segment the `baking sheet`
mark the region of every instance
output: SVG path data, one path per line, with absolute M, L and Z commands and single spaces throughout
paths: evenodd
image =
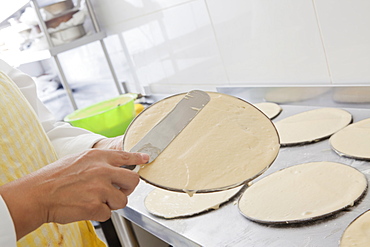
M 330 247 L 337 247 L 342 234 L 348 225 L 357 217 L 370 208 L 370 196 L 368 190 L 360 201 L 353 206 L 327 218 L 310 223 L 290 226 L 276 226 L 264 225 L 250 221 L 239 213 L 235 200 L 227 203 L 217 210 L 189 218 L 168 220 L 155 217 L 147 212 L 144 205 L 144 197 L 154 188 L 150 185 L 142 182 L 130 197 L 128 205 L 125 209 L 117 210 L 120 214 L 173 246 L 243 246 L 296 247 L 319 247 L 323 246 Z M 292 147 L 283 147 L 274 163 L 265 173 L 255 180 L 256 181 L 280 169 L 303 163 L 319 161 L 329 161 L 342 163 L 355 167 L 365 175 L 369 184 L 370 176 L 370 162 L 338 156 L 330 147 L 328 139 L 315 143 Z M 283 111 L 273 122 L 304 111 L 315 109 L 320 107 L 282 105 Z M 370 117 L 370 109 L 341 108 L 351 112 L 354 122 Z

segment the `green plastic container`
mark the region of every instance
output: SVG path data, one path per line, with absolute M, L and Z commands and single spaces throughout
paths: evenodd
M 73 126 L 83 128 L 92 132 L 103 135 L 107 137 L 113 137 L 118 136 L 124 134 L 127 128 L 135 116 L 135 111 L 134 102 L 135 98 L 136 98 L 134 94 L 124 94 L 117 97 L 113 98 L 109 100 L 103 101 L 82 109 L 77 110 L 70 114 L 65 117 L 63 121 L 68 122 Z

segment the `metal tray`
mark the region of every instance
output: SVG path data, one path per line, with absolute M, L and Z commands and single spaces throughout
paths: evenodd
M 240 214 L 235 201 L 230 201 L 217 210 L 211 211 L 204 214 L 184 219 L 178 219 L 168 220 L 159 218 L 152 215 L 145 209 L 144 200 L 146 195 L 154 188 L 150 185 L 142 182 L 131 196 L 127 207 L 116 212 L 120 214 L 154 235 L 174 246 L 246 246 L 293 247 L 297 246 L 302 247 L 337 247 L 344 230 L 358 216 L 370 208 L 370 197 L 368 190 L 355 205 L 325 218 L 302 224 L 272 226 L 257 223 L 249 220 Z M 350 165 L 362 172 L 369 181 L 370 177 L 370 162 L 342 157 L 332 150 L 329 144 L 330 140 L 326 139 L 315 143 L 299 146 L 281 148 L 278 157 L 269 169 L 255 181 L 283 168 L 298 164 L 317 161 L 331 161 Z M 282 113 L 273 121 L 277 121 L 291 115 L 316 108 L 322 106 L 281 105 L 283 109 Z M 343 108 L 353 115 L 354 122 L 370 117 L 370 109 L 348 108 Z

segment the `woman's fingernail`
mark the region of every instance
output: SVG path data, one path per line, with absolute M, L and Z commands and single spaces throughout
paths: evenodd
M 150 158 L 148 154 L 144 153 L 141 153 L 142 158 L 146 161 L 149 161 L 149 157 Z

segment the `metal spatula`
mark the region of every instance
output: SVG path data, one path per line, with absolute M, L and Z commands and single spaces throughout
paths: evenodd
M 198 90 L 194 90 L 187 93 L 172 110 L 141 139 L 129 152 L 137 152 L 146 153 L 150 156 L 149 163 L 156 159 L 163 151 L 175 138 L 192 120 L 204 107 L 210 100 L 210 96 L 206 92 Z M 133 170 L 138 170 L 138 165 L 137 167 Z

